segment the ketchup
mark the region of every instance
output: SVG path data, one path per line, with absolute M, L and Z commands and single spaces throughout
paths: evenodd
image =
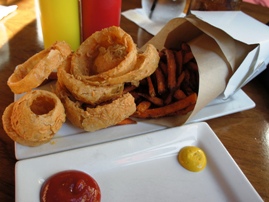
M 89 175 L 83 172 L 74 170 L 70 170 L 68 171 L 63 171 L 55 174 L 46 180 L 41 189 L 40 194 L 40 201 L 43 202 L 72 202 L 78 202 L 82 201 L 93 202 L 101 202 L 101 194 L 100 189 L 96 181 Z

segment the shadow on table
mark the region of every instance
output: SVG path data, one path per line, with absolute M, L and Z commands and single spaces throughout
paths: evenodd
M 38 41 L 36 20 L 34 20 L 28 24 L 21 30 L 17 33 L 6 43 L 1 45 L 0 52 L 0 73 L 1 77 L 0 84 L 0 97 L 1 95 L 0 104 L 0 110 L 1 118 L 5 109 L 9 104 L 13 102 L 14 96 L 12 92 L 6 83 L 9 77 L 13 72 L 16 66 L 26 61 L 30 57 L 36 53 L 36 52 L 41 50 L 43 45 Z M 6 134 L 3 128 L 2 120 L 0 123 L 0 152 L 1 156 L 0 177 L 0 201 L 14 201 L 15 197 L 14 192 L 15 194 L 14 178 L 15 180 L 15 165 L 16 161 L 14 153 L 14 143 Z M 2 190 L 7 190 L 3 193 Z
M 257 77 L 265 87 L 266 88 L 268 93 L 269 93 L 269 64 L 266 69 Z

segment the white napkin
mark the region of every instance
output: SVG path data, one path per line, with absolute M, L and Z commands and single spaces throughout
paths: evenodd
M 155 35 L 163 28 L 166 23 L 156 22 L 152 21 L 146 14 L 142 8 L 136 8 L 138 9 L 133 9 L 122 12 L 123 17 L 124 16 L 131 21 L 135 23 L 142 28 L 148 32 L 153 35 Z M 185 14 L 181 14 L 183 15 Z M 179 17 L 181 17 L 180 15 Z M 181 16 L 183 17 L 185 16 Z
M 0 20 L 3 18 L 16 10 L 18 6 L 17 5 L 5 6 L 0 5 Z

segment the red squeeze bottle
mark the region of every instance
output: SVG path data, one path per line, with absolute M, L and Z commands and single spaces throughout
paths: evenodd
M 81 0 L 81 9 L 80 7 L 81 13 L 82 39 L 83 41 L 89 37 L 92 34 L 97 31 L 99 31 L 104 28 L 106 28 L 112 26 L 119 26 L 120 24 L 121 8 L 121 0 Z

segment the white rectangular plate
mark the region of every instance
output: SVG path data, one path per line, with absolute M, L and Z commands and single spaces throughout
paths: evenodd
M 38 201 L 40 189 L 44 181 L 50 176 L 60 171 L 73 169 L 83 171 L 89 174 L 96 180 L 99 185 L 101 190 L 102 202 L 109 202 L 113 201 L 122 202 L 143 201 L 147 202 L 194 201 L 263 201 L 211 129 L 206 123 L 201 122 L 168 129 L 133 137 L 91 146 L 58 153 L 40 157 L 23 160 L 17 162 L 15 171 L 16 193 L 16 200 L 21 202 Z M 203 171 L 195 173 L 185 169 L 177 162 L 177 154 L 183 146 L 195 145 L 204 150 L 207 156 L 208 163 L 206 167 Z
M 189 121 L 189 123 L 203 121 L 227 115 L 246 110 L 250 109 L 255 107 L 255 103 L 248 97 L 244 91 L 240 89 L 232 96 L 227 99 L 223 99 L 223 95 L 222 95 L 218 97 L 201 110 Z
M 116 126 L 90 133 L 82 130 L 71 125 L 70 123 L 66 122 L 54 137 L 51 142 L 37 147 L 29 147 L 25 146 L 15 143 L 15 154 L 17 159 L 23 159 L 27 158 L 40 156 L 63 151 L 97 144 L 120 139 L 134 136 L 144 134 L 149 132 L 161 130 L 167 128 L 163 126 L 140 122 L 134 125 Z M 192 118 L 189 122 L 194 122 L 203 121 L 214 118 L 237 112 L 249 109 L 254 107 L 255 103 L 241 90 L 240 90 L 228 99 L 224 101 L 221 96 L 217 98 L 211 103 Z M 45 85 L 47 86 L 42 86 L 42 89 L 50 89 L 49 85 Z M 20 95 L 15 95 L 15 100 L 17 100 Z

